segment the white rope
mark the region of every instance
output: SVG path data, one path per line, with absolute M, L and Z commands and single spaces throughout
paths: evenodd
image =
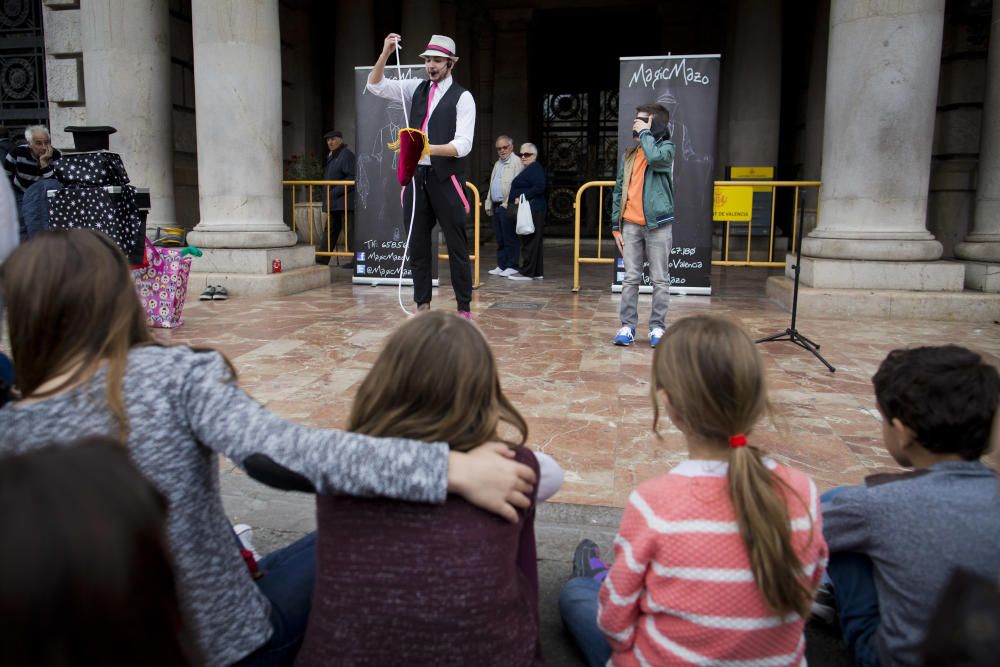
M 399 274 L 397 294 L 399 304 L 404 313 L 408 316 L 414 315 L 405 306 L 402 299 L 402 291 L 404 270 L 407 253 L 412 233 L 415 216 L 416 200 L 416 195 L 415 172 L 411 179 L 410 184 L 412 188 L 413 198 L 411 206 L 411 216 L 406 241 L 404 245 Z M 397 75 L 397 81 L 401 83 L 399 88 L 404 117 L 404 127 L 409 127 L 408 115 L 406 109 L 406 101 L 403 93 L 402 84 L 402 77 L 400 59 L 400 46 L 399 48 L 398 38 L 395 42 L 395 48 Z M 400 159 L 402 156 L 402 151 L 400 147 Z M 401 138 L 397 136 L 397 138 L 401 143 Z

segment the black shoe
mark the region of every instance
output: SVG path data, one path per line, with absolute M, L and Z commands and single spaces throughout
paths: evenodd
M 835 595 L 831 584 L 825 582 L 817 591 L 816 596 L 812 604 L 811 609 L 810 620 L 819 620 L 829 625 L 837 623 L 837 612 Z
M 220 286 L 216 286 L 215 291 L 212 297 L 213 300 L 228 300 L 228 292 L 224 287 Z
M 577 546 L 574 554 L 572 576 L 591 578 L 598 582 L 602 582 L 607 575 L 608 565 L 601 559 L 599 547 L 592 540 L 584 539 Z
M 216 293 L 216 286 L 208 285 L 203 291 L 199 297 L 199 300 L 203 300 L 208 301 L 213 300 L 214 296 Z

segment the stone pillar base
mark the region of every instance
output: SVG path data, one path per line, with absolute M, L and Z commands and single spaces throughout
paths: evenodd
M 846 289 L 913 290 L 922 292 L 963 291 L 965 279 L 965 266 L 958 262 L 937 261 L 927 262 L 903 261 L 874 261 L 819 259 L 812 257 L 802 257 L 800 279 L 803 286 L 819 288 Z M 795 261 L 795 255 L 789 255 L 786 261 L 786 277 L 793 277 L 792 265 Z
M 974 290 L 982 292 L 1000 293 L 1000 263 L 972 262 L 966 262 L 965 287 L 970 290 Z
M 955 254 L 957 258 L 979 262 L 997 263 L 1000 262 L 1000 241 L 993 237 L 982 240 L 975 240 L 975 235 L 970 235 L 965 241 L 956 245 L 955 250 Z
M 329 267 L 315 264 L 314 248 L 308 244 L 288 247 L 242 249 L 224 248 L 204 248 L 202 257 L 194 259 L 189 284 L 189 294 L 196 296 L 208 285 L 223 285 L 231 296 L 262 297 L 284 296 L 323 287 L 330 283 L 331 275 Z M 281 273 L 272 273 L 272 265 L 274 259 L 280 259 L 282 267 Z
M 829 289 L 808 287 L 800 284 L 797 307 L 798 316 L 808 322 L 797 321 L 797 325 L 808 336 L 819 343 L 823 343 L 823 325 L 817 322 L 809 323 L 808 320 L 836 319 L 881 319 L 935 321 L 988 322 L 1000 320 L 1000 295 L 965 291 L 945 292 L 933 292 L 879 289 Z M 793 280 L 785 276 L 771 276 L 767 282 L 766 289 L 768 297 L 786 309 L 791 310 Z
M 276 224 L 273 229 L 263 229 L 259 231 L 205 229 L 203 224 L 199 224 L 195 229 L 188 233 L 187 242 L 201 249 L 213 248 L 218 249 L 267 249 L 294 246 L 298 240 L 296 234 L 283 224 Z

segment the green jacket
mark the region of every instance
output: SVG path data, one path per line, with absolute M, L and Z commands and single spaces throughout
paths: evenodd
M 641 130 L 639 138 L 639 146 L 627 149 L 620 162 L 613 194 L 612 213 L 612 230 L 619 230 L 625 205 L 635 157 L 639 149 L 644 151 L 647 163 L 644 179 L 642 199 L 646 227 L 654 229 L 662 225 L 674 222 L 674 201 L 672 173 L 675 145 L 668 139 L 657 141 L 649 130 Z

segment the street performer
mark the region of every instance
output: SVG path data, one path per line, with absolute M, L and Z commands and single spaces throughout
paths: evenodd
M 388 59 L 401 41 L 401 35 L 392 32 L 385 38 L 383 49 L 368 78 L 367 90 L 382 98 L 410 101 L 410 126 L 427 133 L 430 154 L 421 158 L 403 196 L 404 220 L 413 220 L 410 248 L 415 303 L 420 311 L 430 309 L 431 291 L 432 234 L 435 224 L 440 224 L 447 245 L 451 278 L 459 314 L 469 319 L 472 283 L 465 221 L 471 209 L 463 188 L 467 175 L 467 157 L 472 148 L 476 113 L 475 103 L 471 93 L 455 83 L 451 75 L 457 60 L 455 42 L 447 36 L 433 35 L 423 53 L 427 79 L 392 80 L 383 76 Z

